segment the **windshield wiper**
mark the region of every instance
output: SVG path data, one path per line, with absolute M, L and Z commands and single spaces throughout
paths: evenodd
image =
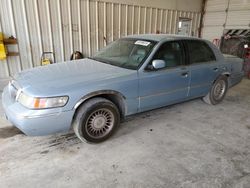
M 110 65 L 119 67 L 129 69 L 134 70 L 134 67 L 130 65 L 131 66 L 126 65 L 127 63 L 128 62 L 123 63 L 118 65 L 119 64 L 112 63 L 108 61 L 106 61 L 102 59 L 90 57 L 87 58 L 93 60 L 103 63 L 108 64 Z

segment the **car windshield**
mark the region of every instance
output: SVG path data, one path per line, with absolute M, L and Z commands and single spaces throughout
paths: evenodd
M 97 60 L 98 61 L 116 66 L 122 67 L 124 68 L 136 70 L 146 59 L 152 50 L 156 43 L 157 42 L 138 39 L 123 38 L 116 41 L 112 43 L 98 52 L 91 59 Z

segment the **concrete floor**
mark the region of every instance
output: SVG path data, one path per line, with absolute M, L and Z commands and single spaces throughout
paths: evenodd
M 204 103 L 199 99 L 141 114 L 137 116 L 128 118 L 121 126 L 118 132 L 109 141 L 96 145 L 84 143 L 80 143 L 73 133 L 42 137 L 28 137 L 22 134 L 2 118 L 0 118 L 0 187 L 109 187 L 154 187 L 221 188 L 231 187 L 242 188 L 250 188 L 250 80 L 244 79 L 240 84 L 230 89 L 223 103 L 216 106 L 211 106 Z

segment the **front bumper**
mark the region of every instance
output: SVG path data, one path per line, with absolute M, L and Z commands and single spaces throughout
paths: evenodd
M 74 112 L 73 110 L 69 111 L 63 111 L 62 108 L 47 109 L 39 110 L 31 110 L 26 108 L 17 102 L 13 98 L 12 99 L 7 86 L 4 90 L 2 94 L 2 98 L 3 108 L 6 116 L 9 121 L 15 126 L 27 135 L 30 136 L 39 136 L 52 134 L 56 133 L 69 131 L 71 125 Z

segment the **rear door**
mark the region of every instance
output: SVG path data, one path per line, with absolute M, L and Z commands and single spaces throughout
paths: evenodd
M 187 54 L 189 57 L 189 68 L 191 75 L 189 94 L 188 94 L 190 98 L 195 97 L 203 96 L 207 94 L 209 91 L 215 79 L 219 76 L 220 72 L 220 64 L 216 61 L 216 57 L 212 50 L 206 42 L 198 40 L 186 40 L 185 43 Z

